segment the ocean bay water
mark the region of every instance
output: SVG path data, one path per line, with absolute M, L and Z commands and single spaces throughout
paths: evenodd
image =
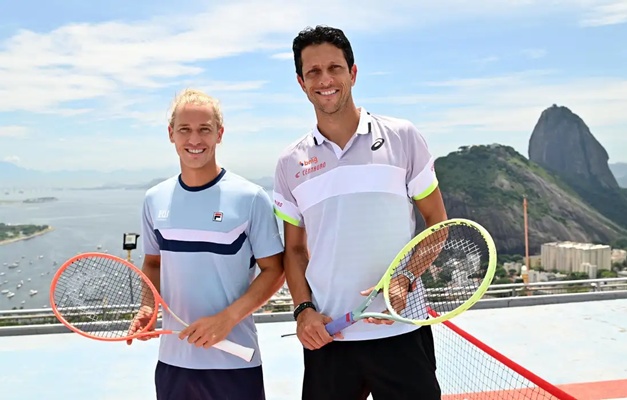
M 8 298 L 6 293 L 0 293 L 0 310 L 4 310 L 22 307 L 26 309 L 49 307 L 49 288 L 53 275 L 63 262 L 78 253 L 100 251 L 126 258 L 126 252 L 122 248 L 123 232 L 141 233 L 141 211 L 145 190 L 58 190 L 56 191 L 27 191 L 20 193 L 0 194 L 0 200 L 22 200 L 27 198 L 53 196 L 57 201 L 41 203 L 0 202 L 0 222 L 15 224 L 44 224 L 54 227 L 52 231 L 40 236 L 0 246 L 0 275 L 0 291 L 7 290 L 15 294 L 12 298 Z M 141 265 L 141 240 L 139 247 L 132 254 L 135 265 Z M 9 264 L 19 262 L 18 268 L 8 268 Z M 37 290 L 37 294 L 30 296 L 30 290 Z

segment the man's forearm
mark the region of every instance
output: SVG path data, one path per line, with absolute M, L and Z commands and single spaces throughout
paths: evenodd
M 155 287 L 160 294 L 160 265 L 155 265 L 145 262 L 142 267 L 142 272 L 145 274 Z
M 417 246 L 407 268 L 417 278 L 421 276 L 431 265 L 435 261 L 439 255 L 443 245 L 445 244 L 448 236 L 448 228 L 444 228 L 430 235 L 427 243 L 422 243 Z M 435 213 L 427 216 L 425 219 L 426 229 L 446 220 L 447 216 L 446 212 L 443 209 L 441 213 Z
M 293 249 L 286 249 L 285 261 L 284 263 L 286 278 L 294 306 L 306 301 L 311 301 L 311 290 L 306 279 L 305 274 L 309 259 L 308 253 L 306 248 L 297 248 Z
M 266 268 L 262 269 L 258 276 L 254 279 L 247 291 L 238 299 L 226 308 L 224 312 L 228 314 L 236 324 L 240 322 L 261 307 L 280 289 L 284 282 L 284 277 L 283 268 L 281 267 L 282 257 L 276 255 L 278 268 Z
M 149 262 L 146 257 L 142 266 L 142 271 L 147 277 L 156 289 L 159 294 L 160 292 L 160 262 Z M 142 284 L 141 305 L 144 306 L 148 306 L 151 308 L 155 307 L 156 300 L 153 295 L 152 291 L 146 284 Z

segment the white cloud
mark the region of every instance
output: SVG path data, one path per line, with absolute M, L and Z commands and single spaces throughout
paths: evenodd
M 413 120 L 442 154 L 461 144 L 497 142 L 512 145 L 526 155 L 526 143 L 542 111 L 554 104 L 566 106 L 581 117 L 589 126 L 593 134 L 606 148 L 613 158 L 624 160 L 627 149 L 624 139 L 624 130 L 627 125 L 627 96 L 627 78 L 597 77 L 563 79 L 558 72 L 540 71 L 528 71 L 514 74 L 472 79 L 461 79 L 421 84 L 425 92 L 409 95 L 356 99 L 357 103 L 366 105 L 373 104 L 399 105 L 416 109 Z
M 414 28 L 444 21 L 481 16 L 516 16 L 563 10 L 564 5 L 579 7 L 590 25 L 623 21 L 627 13 L 624 1 L 583 0 L 578 3 L 564 0 L 553 0 L 538 8 L 539 0 L 469 2 L 465 0 L 451 0 L 434 3 L 409 3 L 398 0 L 391 0 L 384 3 L 367 0 L 358 8 L 347 3 L 325 0 L 314 2 L 286 2 L 275 0 L 260 2 L 249 0 L 231 2 L 210 7 L 204 13 L 161 16 L 150 19 L 126 22 L 78 23 L 62 26 L 48 32 L 21 30 L 0 44 L 0 111 L 62 112 L 68 108 L 68 102 L 107 98 L 134 89 L 151 89 L 169 87 L 184 77 L 199 76 L 204 70 L 200 62 L 251 52 L 281 50 L 301 28 L 319 22 L 320 10 L 324 10 L 325 24 L 342 26 L 349 34 L 363 29 L 371 32 L 397 30 L 409 26 Z M 291 58 L 291 53 L 279 52 L 270 57 L 281 59 Z
M 599 4 L 592 4 L 588 12 L 581 22 L 581 26 L 588 26 L 592 27 L 619 24 L 627 22 L 627 1 L 623 0 L 607 0 L 605 1 L 590 1 L 587 3 L 601 3 Z
M 28 133 L 28 128 L 23 126 L 11 125 L 7 126 L 0 126 L 0 137 L 10 138 L 25 137 Z
M 280 53 L 276 53 L 272 55 L 271 56 L 272 59 L 285 60 L 292 60 L 293 58 L 293 52 L 282 52 Z
M 393 26 L 405 18 L 384 7 L 353 7 L 331 1 L 324 1 L 313 4 L 302 2 L 285 3 L 278 0 L 259 2 L 248 0 L 209 7 L 206 13 L 161 17 L 145 20 L 127 22 L 81 23 L 62 26 L 51 31 L 41 33 L 22 29 L 0 45 L 0 111 L 19 111 L 44 112 L 68 108 L 67 102 L 108 98 L 135 89 L 145 90 L 170 87 L 178 80 L 200 75 L 205 69 L 197 63 L 256 51 L 282 50 L 298 31 L 314 20 L 312 12 L 324 5 L 325 13 L 334 17 L 328 18 L 329 23 L 340 23 L 346 30 L 370 29 L 381 17 Z
M 21 160 L 19 156 L 15 155 L 10 155 L 12 156 L 8 156 L 4 157 L 3 161 L 15 164 L 19 164 Z

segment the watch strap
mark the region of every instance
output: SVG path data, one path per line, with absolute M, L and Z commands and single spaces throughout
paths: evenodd
M 315 305 L 310 301 L 306 301 L 301 303 L 294 309 L 293 316 L 294 320 L 297 320 L 298 315 L 303 311 L 308 308 L 316 309 Z
M 409 279 L 409 285 L 408 290 L 409 292 L 413 291 L 414 287 L 414 284 L 416 280 L 416 279 L 415 275 L 410 271 L 405 269 L 403 270 L 399 273 Z

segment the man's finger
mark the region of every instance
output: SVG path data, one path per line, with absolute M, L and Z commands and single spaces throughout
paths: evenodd
M 373 286 L 366 290 L 361 291 L 360 294 L 363 296 L 367 296 L 374 290 L 375 286 Z
M 192 325 L 190 325 L 182 330 L 178 335 L 179 339 L 183 340 L 193 332 Z
M 301 335 L 298 339 L 302 342 L 301 343 L 306 349 L 311 350 L 313 349 L 312 343 L 310 341 L 305 335 Z
M 198 330 L 193 330 L 193 331 L 189 333 L 187 340 L 188 342 L 192 344 L 196 343 L 201 336 Z

